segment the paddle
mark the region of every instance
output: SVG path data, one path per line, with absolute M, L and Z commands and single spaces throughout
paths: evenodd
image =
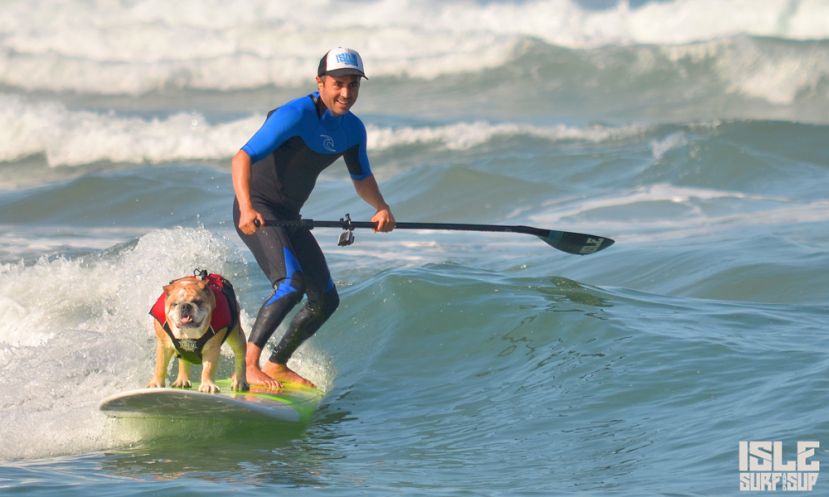
M 508 232 L 535 235 L 550 246 L 567 253 L 579 255 L 588 255 L 604 249 L 615 243 L 612 239 L 593 235 L 512 225 L 463 224 L 445 223 L 397 222 L 394 229 L 410 229 L 491 232 Z M 346 216 L 338 221 L 325 221 L 309 219 L 287 220 L 280 220 L 266 219 L 264 224 L 273 226 L 296 227 L 311 229 L 316 227 L 325 228 L 340 228 L 346 231 L 341 234 L 338 244 L 344 246 L 353 243 L 353 228 L 375 228 L 375 222 L 351 221 L 350 217 L 347 213 Z

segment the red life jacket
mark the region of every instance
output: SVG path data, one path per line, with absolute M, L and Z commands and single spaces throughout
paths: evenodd
M 235 328 L 238 323 L 239 315 L 235 293 L 230 282 L 220 275 L 211 273 L 204 276 L 208 281 L 208 287 L 213 293 L 216 303 L 208 330 L 198 339 L 178 339 L 173 335 L 165 314 L 166 293 L 162 293 L 149 312 L 159 323 L 170 338 L 176 349 L 178 357 L 194 364 L 202 364 L 202 349 L 209 339 L 225 330 L 227 331 L 222 339 L 222 344 L 226 340 L 231 330 Z M 180 279 L 197 279 L 196 275 Z

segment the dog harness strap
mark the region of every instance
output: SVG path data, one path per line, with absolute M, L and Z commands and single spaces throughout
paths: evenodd
M 195 340 L 195 352 L 198 356 L 200 360 L 199 363 L 201 362 L 202 351 L 207 342 L 208 341 L 222 331 L 224 328 L 217 333 L 212 326 L 197 340 Z M 227 337 L 226 333 L 221 343 L 223 344 Z
M 199 351 L 209 338 L 225 330 L 227 331 L 221 341 L 221 345 L 225 342 L 229 336 L 231 331 L 238 325 L 239 313 L 235 292 L 231 283 L 219 274 L 210 274 L 208 278 L 210 282 L 210 287 L 214 292 L 217 303 L 217 308 L 225 312 L 214 312 L 214 318 L 211 322 L 211 326 L 209 330 L 213 334 L 207 338 L 203 337 L 199 340 L 200 344 Z M 218 327 L 219 331 L 215 331 Z
M 198 339 L 177 339 L 173 334 L 168 324 L 164 323 L 163 328 L 171 340 L 176 350 L 178 357 L 194 364 L 202 364 L 202 351 L 204 347 L 209 340 L 228 328 L 224 328 L 217 332 L 211 327 Z M 222 339 L 222 345 L 229 335 L 227 332 Z
M 171 331 L 169 324 L 164 323 L 163 328 L 171 340 L 176 350 L 177 357 L 193 364 L 202 364 L 202 350 L 206 342 L 216 334 L 212 327 L 197 340 L 189 339 L 177 339 Z

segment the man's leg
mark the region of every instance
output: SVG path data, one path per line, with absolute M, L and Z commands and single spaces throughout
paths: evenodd
M 339 298 L 322 251 L 309 231 L 301 230 L 291 234 L 291 243 L 296 249 L 300 257 L 308 301 L 292 320 L 287 331 L 275 348 L 264 369 L 268 375 L 278 380 L 292 381 L 312 385 L 310 382 L 287 367 L 288 360 L 298 347 L 306 340 L 312 336 L 333 313 L 339 305 Z
M 263 303 L 249 336 L 246 352 L 246 375 L 249 384 L 277 387 L 279 383 L 263 372 L 259 365 L 262 349 L 290 310 L 301 300 L 304 292 L 304 285 L 301 268 L 293 250 L 287 230 L 281 227 L 271 226 L 263 226 L 258 229 L 254 235 L 246 235 L 237 229 L 237 233 L 252 252 L 258 263 L 275 288 L 274 293 Z M 239 208 L 234 204 L 234 222 L 238 226 Z

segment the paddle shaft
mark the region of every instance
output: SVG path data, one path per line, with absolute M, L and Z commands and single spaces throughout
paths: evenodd
M 489 232 L 511 232 L 531 234 L 539 236 L 543 235 L 546 230 L 524 226 L 447 223 L 410 222 L 397 222 L 394 229 L 433 230 L 466 231 Z M 316 220 L 304 219 L 299 221 L 302 227 L 313 228 L 313 227 L 350 229 L 347 221 L 343 220 L 337 221 L 322 221 Z M 373 229 L 377 226 L 374 222 L 357 221 L 353 221 L 349 224 L 351 228 L 366 228 Z M 268 220 L 266 224 L 271 224 Z
M 537 236 L 550 246 L 568 253 L 579 255 L 588 255 L 608 247 L 613 244 L 614 240 L 599 236 L 544 229 L 519 225 L 499 225 L 451 223 L 407 222 L 397 222 L 394 229 L 435 230 L 468 231 L 485 232 L 506 232 L 527 234 Z M 315 220 L 311 219 L 283 220 L 266 219 L 264 224 L 273 226 L 296 227 L 310 229 L 317 227 L 324 228 L 340 228 L 349 232 L 356 228 L 366 228 L 373 229 L 377 226 L 373 222 L 357 221 L 351 221 L 349 215 L 338 221 Z

